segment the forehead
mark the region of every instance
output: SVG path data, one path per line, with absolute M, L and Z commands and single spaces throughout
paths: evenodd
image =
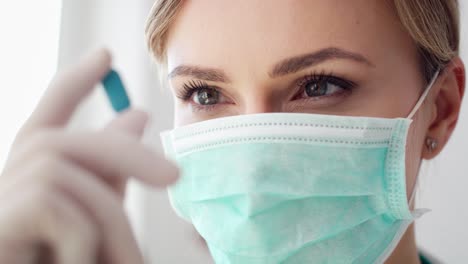
M 180 64 L 193 64 L 222 68 L 228 71 L 243 71 L 247 74 L 252 74 L 260 68 L 268 67 L 279 60 L 329 47 L 337 47 L 363 54 L 378 66 L 381 60 L 395 67 L 416 55 L 414 43 L 399 22 L 390 2 L 383 0 L 291 0 L 287 1 L 277 0 L 268 1 L 262 0 L 221 1 L 216 0 L 198 0 L 185 2 L 175 22 L 171 27 L 167 42 L 168 62 L 169 71 Z

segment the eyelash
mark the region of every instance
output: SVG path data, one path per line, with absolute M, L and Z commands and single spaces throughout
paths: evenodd
M 309 74 L 302 78 L 297 81 L 297 86 L 299 87 L 299 91 L 304 91 L 307 85 L 314 83 L 329 83 L 337 86 L 345 90 L 350 90 L 356 87 L 356 84 L 353 82 L 337 76 L 332 73 L 333 72 L 328 73 L 323 72 L 319 73 L 313 73 Z
M 312 73 L 307 75 L 296 81 L 296 85 L 300 88 L 293 98 L 293 100 L 301 99 L 298 98 L 309 84 L 316 83 L 329 83 L 337 86 L 345 90 L 350 91 L 356 87 L 356 83 L 337 76 L 332 73 L 320 72 L 322 73 Z M 183 84 L 182 89 L 177 92 L 176 96 L 180 99 L 185 102 L 189 101 L 195 93 L 204 89 L 211 89 L 216 91 L 221 92 L 218 88 L 209 85 L 205 82 L 200 80 L 192 80 L 187 83 Z M 216 105 L 201 105 L 197 106 L 201 109 L 206 108 L 207 111 Z M 317 97 L 327 97 L 327 95 L 322 96 Z
M 192 80 L 187 83 L 183 84 L 181 91 L 178 91 L 176 96 L 180 99 L 184 101 L 189 101 L 194 93 L 199 91 L 203 89 L 212 89 L 218 91 L 220 90 L 210 86 L 205 82 L 200 80 Z

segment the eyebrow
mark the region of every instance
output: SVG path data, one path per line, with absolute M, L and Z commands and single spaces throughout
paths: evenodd
M 275 78 L 297 72 L 304 69 L 332 59 L 345 59 L 354 61 L 365 64 L 372 67 L 376 67 L 372 63 L 361 54 L 334 47 L 317 50 L 316 52 L 301 55 L 283 60 L 276 64 L 268 74 L 271 78 Z M 210 68 L 193 65 L 180 65 L 173 69 L 168 75 L 169 78 L 173 78 L 179 76 L 189 76 L 198 79 L 208 81 L 230 83 L 231 81 L 223 70 L 215 68 Z
M 194 78 L 203 80 L 207 81 L 220 82 L 228 83 L 232 81 L 227 77 L 224 71 L 219 69 L 213 68 L 209 68 L 191 65 L 181 65 L 174 68 L 168 76 L 169 78 L 173 78 L 177 76 L 190 76 Z
M 281 76 L 294 73 L 306 68 L 313 66 L 328 60 L 335 59 L 345 59 L 350 60 L 368 65 L 368 66 L 375 67 L 372 63 L 361 54 L 349 51 L 334 47 L 330 47 L 311 53 L 290 58 L 283 60 L 275 65 L 270 73 L 269 71 L 269 76 L 272 78 L 280 77 Z

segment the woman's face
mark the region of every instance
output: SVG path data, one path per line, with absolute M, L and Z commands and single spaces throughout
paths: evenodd
M 424 87 L 417 50 L 409 35 L 402 26 L 390 2 L 361 0 L 320 0 L 270 1 L 258 0 L 236 1 L 198 0 L 186 1 L 170 30 L 167 43 L 169 82 L 176 99 L 175 108 L 175 125 L 179 126 L 213 118 L 236 115 L 272 112 L 293 112 L 394 118 L 407 116 L 416 102 Z M 421 151 L 429 121 L 424 109 L 417 114 L 410 131 L 407 155 L 407 191 L 411 191 L 421 158 Z

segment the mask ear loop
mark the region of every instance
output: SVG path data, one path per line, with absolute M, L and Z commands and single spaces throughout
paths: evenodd
M 429 83 L 427 87 L 418 100 L 408 116 L 406 117 L 409 119 L 413 119 L 414 116 L 421 106 L 425 100 L 427 96 L 440 74 L 440 70 L 437 70 L 436 72 Z M 413 202 L 415 195 L 415 191 L 419 181 L 419 172 L 416 178 L 416 179 L 416 180 L 412 189 L 411 196 L 409 202 L 409 204 L 413 203 Z
M 408 119 L 412 119 L 421 106 L 422 105 L 431 89 L 439 76 L 440 70 L 437 70 L 427 87 L 418 100 L 408 116 L 407 117 Z

